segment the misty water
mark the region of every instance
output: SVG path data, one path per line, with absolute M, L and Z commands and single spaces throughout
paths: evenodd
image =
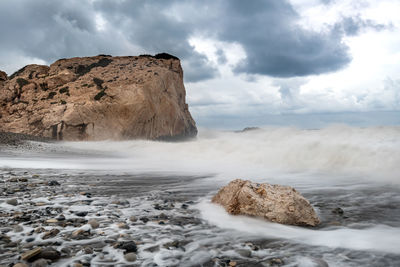
M 127 231 L 139 243 L 137 265 L 149 266 L 223 266 L 233 259 L 241 266 L 400 266 L 400 127 L 372 127 L 360 128 L 338 125 L 320 129 L 308 130 L 288 127 L 270 128 L 237 133 L 202 129 L 196 140 L 184 142 L 132 141 L 74 142 L 52 143 L 31 143 L 32 149 L 3 149 L 0 154 L 0 171 L 4 178 L 11 172 L 17 175 L 27 172 L 59 180 L 62 186 L 83 188 L 93 193 L 95 202 L 101 203 L 115 198 L 128 200 L 130 204 L 119 210 L 121 219 L 126 219 L 132 216 L 150 218 L 148 223 L 139 224 Z M 255 218 L 228 215 L 223 208 L 209 202 L 211 198 L 223 185 L 236 178 L 292 186 L 304 195 L 311 203 L 321 218 L 321 225 L 314 228 L 297 227 L 271 223 Z M 151 218 L 157 218 L 161 213 L 170 219 L 166 225 L 152 222 Z M 116 261 L 110 265 L 124 264 L 123 256 L 110 249 L 116 256 Z M 90 260 L 93 266 L 107 265 L 97 256 Z M 109 235 L 121 232 L 111 226 L 104 230 Z M 164 244 L 179 240 L 179 246 L 169 247 Z M 6 203 L 0 203 L 2 209 L 12 209 Z M 66 266 L 72 262 L 65 260 L 59 263 Z M 60 198 L 57 203 L 61 205 L 68 205 Z M 339 207 L 344 213 L 337 212 Z

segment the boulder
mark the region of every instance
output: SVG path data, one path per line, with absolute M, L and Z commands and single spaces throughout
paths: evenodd
M 185 101 L 186 94 L 183 82 L 183 71 L 178 58 L 163 53 L 162 56 L 134 56 L 114 57 L 103 55 L 92 57 L 61 59 L 49 66 L 29 65 L 8 77 L 5 73 L 0 73 L 0 131 L 7 132 L 21 133 L 61 140 L 99 140 L 112 139 L 116 140 L 137 138 L 146 139 L 173 139 L 193 137 L 197 134 L 196 126 Z
M 319 224 L 320 220 L 308 200 L 306 199 L 292 187 L 277 185 L 265 184 L 267 183 L 260 184 L 238 179 L 236 179 L 223 188 L 212 198 L 212 202 L 222 205 L 228 213 L 235 215 L 247 215 L 261 217 L 269 221 L 279 223 L 291 225 L 310 226 L 315 226 Z

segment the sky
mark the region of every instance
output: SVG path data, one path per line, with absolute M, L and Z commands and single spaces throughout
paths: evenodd
M 311 128 L 314 122 L 341 122 L 359 124 L 400 124 L 400 15 L 400 0 L 254 0 L 250 1 L 232 0 L 169 0 L 114 0 L 1 0 L 0 17 L 0 69 L 10 74 L 28 64 L 50 64 L 60 58 L 109 54 L 114 56 L 148 54 L 167 52 L 180 58 L 183 68 L 189 109 L 200 127 L 233 128 L 271 124 L 309 124 Z

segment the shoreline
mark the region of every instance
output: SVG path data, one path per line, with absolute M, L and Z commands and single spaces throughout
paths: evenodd
M 28 141 L 43 142 L 47 143 L 51 142 L 55 142 L 55 140 L 49 138 L 30 135 L 28 134 L 17 133 L 9 132 L 1 132 L 0 130 L 0 147 L 3 146 L 11 146 L 15 147 L 22 146 Z

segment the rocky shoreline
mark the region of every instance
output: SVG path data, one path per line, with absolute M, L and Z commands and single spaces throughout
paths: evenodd
M 27 143 L 26 142 L 26 141 L 47 142 L 54 142 L 54 140 L 44 137 L 40 137 L 26 134 L 7 132 L 0 132 L 0 147 L 3 146 L 22 146 Z
M 111 158 L 100 154 L 68 150 L 52 143 L 25 142 L 22 137 L 21 142 L 34 148 L 41 147 L 40 156 L 35 156 L 36 150 L 25 150 L 25 146 L 2 150 L 0 174 L 0 267 L 49 266 L 206 266 L 247 266 L 251 267 L 272 266 L 300 266 L 303 261 L 312 266 L 397 266 L 400 262 L 399 254 L 374 251 L 312 245 L 287 239 L 285 235 L 281 237 L 269 237 L 265 235 L 256 235 L 227 227 L 220 227 L 203 214 L 211 206 L 219 208 L 219 213 L 224 209 L 209 202 L 219 186 L 212 175 L 164 173 L 115 170 L 93 169 L 87 164 L 83 169 L 73 163 L 84 161 L 102 165 L 106 162 L 110 163 Z M 363 186 L 339 191 L 333 188 L 304 191 L 304 195 L 317 208 L 323 222 L 314 229 L 317 234 L 338 230 L 361 231 L 369 225 L 385 224 L 396 228 L 399 220 L 399 190 L 393 187 L 383 188 Z M 7 162 L 26 162 L 25 169 L 16 164 L 7 166 Z M 229 219 L 212 215 L 221 223 L 229 223 Z M 376 200 L 385 193 L 385 199 L 378 206 Z M 117 164 L 123 157 L 115 157 L 111 164 Z M 307 234 L 311 234 L 310 229 L 303 229 Z M 59 164 L 61 158 L 67 165 Z M 272 229 L 266 225 L 265 230 Z M 358 204 L 363 199 L 362 206 Z M 380 218 L 386 218 L 383 223 Z
M 223 239 L 208 240 L 212 235 L 219 236 L 220 230 L 225 236 L 225 231 L 213 228 L 201 219 L 196 208 L 198 196 L 205 193 L 199 189 L 189 197 L 185 196 L 172 187 L 183 177 L 173 177 L 99 176 L 82 177 L 78 175 L 65 173 L 55 173 L 50 170 L 36 170 L 36 173 L 20 169 L 7 170 L 0 168 L 0 266 L 20 267 L 63 266 L 77 267 L 84 266 L 270 266 L 283 266 L 286 259 L 270 255 L 263 247 L 271 245 L 271 241 L 262 243 L 246 238 L 232 243 Z M 188 182 L 199 179 L 195 177 L 185 177 Z M 159 185 L 149 183 L 146 178 L 153 181 L 160 181 Z M 162 189 L 169 185 L 169 190 Z
M 90 192 L 90 186 L 72 186 L 65 177 L 57 180 L 50 180 L 40 175 L 24 172 L 3 171 L 0 175 L 0 193 L 0 231 L 0 266 L 14 266 L 18 267 L 29 266 L 47 266 L 51 264 L 76 267 L 83 266 L 137 266 L 141 264 L 132 265 L 137 259 L 138 246 L 143 246 L 143 241 L 137 240 L 134 236 L 135 228 L 150 223 L 161 225 L 169 223 L 181 226 L 192 223 L 193 219 L 188 218 L 172 219 L 167 215 L 163 213 L 157 216 L 124 216 L 123 210 L 129 208 L 131 203 L 124 199 L 96 195 Z M 154 204 L 153 210 L 170 210 L 174 206 L 173 202 L 163 204 Z M 177 243 L 172 241 L 170 245 L 164 243 L 164 247 L 178 247 Z M 186 210 L 189 204 L 182 203 L 179 208 Z M 154 246 L 149 250 L 156 250 Z

